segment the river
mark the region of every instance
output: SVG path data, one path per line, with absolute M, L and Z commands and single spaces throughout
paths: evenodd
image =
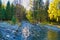
M 54 27 L 47 25 L 43 26 L 38 24 L 39 25 L 35 24 L 32 24 L 27 21 L 22 21 L 21 24 L 21 26 L 16 25 L 18 24 L 12 25 L 6 22 L 0 22 L 0 40 L 60 40 L 60 29 L 56 27 Z

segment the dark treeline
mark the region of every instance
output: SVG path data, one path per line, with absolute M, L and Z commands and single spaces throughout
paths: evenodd
M 12 16 L 13 17 L 15 10 L 15 8 L 13 4 L 10 5 L 10 2 L 8 0 L 6 7 L 3 3 L 2 5 L 2 1 L 0 0 L 0 20 L 11 20 Z
M 7 20 L 11 20 L 12 19 L 12 20 L 20 19 L 20 20 L 25 18 L 25 8 L 22 5 L 19 5 L 17 4 L 17 5 L 14 5 L 13 3 L 12 4 L 10 4 L 10 1 L 8 1 L 6 5 L 2 4 L 2 1 L 0 0 L 0 20 L 6 20 L 7 21 Z M 14 18 L 14 17 L 16 17 Z M 24 16 L 24 17 L 23 16 Z M 23 17 L 23 18 L 22 18 Z

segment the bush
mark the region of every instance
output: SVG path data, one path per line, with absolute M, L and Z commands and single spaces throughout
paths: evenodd
M 13 16 L 11 21 L 12 21 L 13 24 L 17 23 L 16 22 L 16 18 L 17 17 Z

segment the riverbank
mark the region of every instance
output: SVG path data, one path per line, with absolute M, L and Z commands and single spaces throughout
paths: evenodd
M 60 24 L 56 22 L 49 22 L 45 21 L 47 22 L 41 22 L 40 25 L 45 25 L 54 26 L 58 28 L 60 28 Z

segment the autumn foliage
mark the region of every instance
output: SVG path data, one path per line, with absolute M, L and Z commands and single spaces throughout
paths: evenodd
M 60 13 L 60 5 L 59 7 L 60 3 L 60 0 L 54 0 L 49 4 L 48 15 L 50 19 L 51 20 L 56 19 L 54 20 L 59 21 Z

